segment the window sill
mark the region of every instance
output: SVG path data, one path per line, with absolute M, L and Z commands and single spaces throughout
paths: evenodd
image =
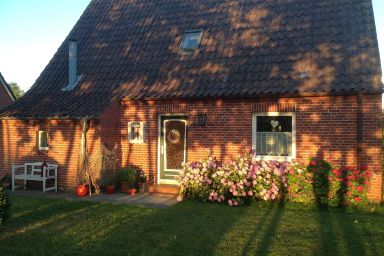
M 129 144 L 139 145 L 143 145 L 147 144 L 143 142 L 138 142 L 133 141 L 129 142 Z
M 264 161 L 273 160 L 283 162 L 281 161 L 290 162 L 294 160 L 295 160 L 295 158 L 291 156 L 277 156 L 261 155 L 257 155 L 252 158 L 257 161 L 261 161 L 266 160 Z

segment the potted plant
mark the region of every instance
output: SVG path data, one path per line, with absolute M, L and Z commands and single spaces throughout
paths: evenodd
M 121 169 L 120 169 L 117 174 L 117 179 L 120 184 L 120 191 L 124 193 L 128 192 L 127 191 L 128 185 L 127 179 L 128 181 L 128 170 L 125 168 Z
M 120 184 L 120 186 L 121 192 L 131 194 L 135 194 L 137 190 L 134 188 L 135 182 L 135 175 L 136 171 L 135 169 L 131 167 L 127 167 L 127 168 L 120 169 L 118 173 L 118 180 Z
M 146 191 L 146 187 L 147 177 L 144 173 L 140 173 L 140 175 L 138 179 L 138 183 L 139 191 L 140 193 L 144 193 Z
M 134 168 L 130 167 L 128 169 L 127 167 L 128 172 L 127 179 L 128 187 L 127 192 L 129 195 L 133 195 L 137 193 L 137 189 L 135 188 L 136 178 L 136 170 Z
M 115 192 L 115 175 L 114 170 L 107 170 L 106 173 L 106 193 L 109 194 L 114 194 Z
M 106 190 L 107 194 L 114 194 L 115 192 L 115 184 L 113 183 L 108 183 L 106 186 Z

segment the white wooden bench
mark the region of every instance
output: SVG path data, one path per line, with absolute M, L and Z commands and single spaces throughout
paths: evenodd
M 24 180 L 24 186 L 17 186 L 20 187 L 24 187 L 26 190 L 26 184 L 27 180 L 34 181 L 42 181 L 43 185 L 43 192 L 54 190 L 57 192 L 57 171 L 58 165 L 54 164 L 47 164 L 48 166 L 44 168 L 43 174 L 41 173 L 41 169 L 43 162 L 36 162 L 32 163 L 26 163 L 21 165 L 17 165 L 13 164 L 12 167 L 12 191 L 16 189 L 15 182 L 17 180 Z M 54 180 L 54 186 L 47 188 L 47 180 Z

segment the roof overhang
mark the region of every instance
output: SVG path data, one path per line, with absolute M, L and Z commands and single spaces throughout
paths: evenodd
M 13 102 L 17 100 L 16 99 L 10 87 L 7 83 L 4 78 L 1 74 L 0 72 L 0 84 L 4 87 L 5 91 L 6 91 Z

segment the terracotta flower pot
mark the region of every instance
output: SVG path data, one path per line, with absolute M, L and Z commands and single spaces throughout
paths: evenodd
M 120 182 L 120 191 L 124 193 L 126 193 L 128 188 L 128 183 L 126 182 Z
M 109 194 L 114 194 L 115 192 L 115 185 L 109 185 L 107 186 L 106 187 L 106 193 Z
M 80 185 L 78 185 L 76 189 L 76 195 L 79 197 L 83 197 L 88 195 L 89 194 L 89 190 L 88 185 L 84 184 Z
M 131 188 L 127 189 L 128 196 L 129 195 L 133 195 L 137 193 L 137 189 L 135 188 Z

